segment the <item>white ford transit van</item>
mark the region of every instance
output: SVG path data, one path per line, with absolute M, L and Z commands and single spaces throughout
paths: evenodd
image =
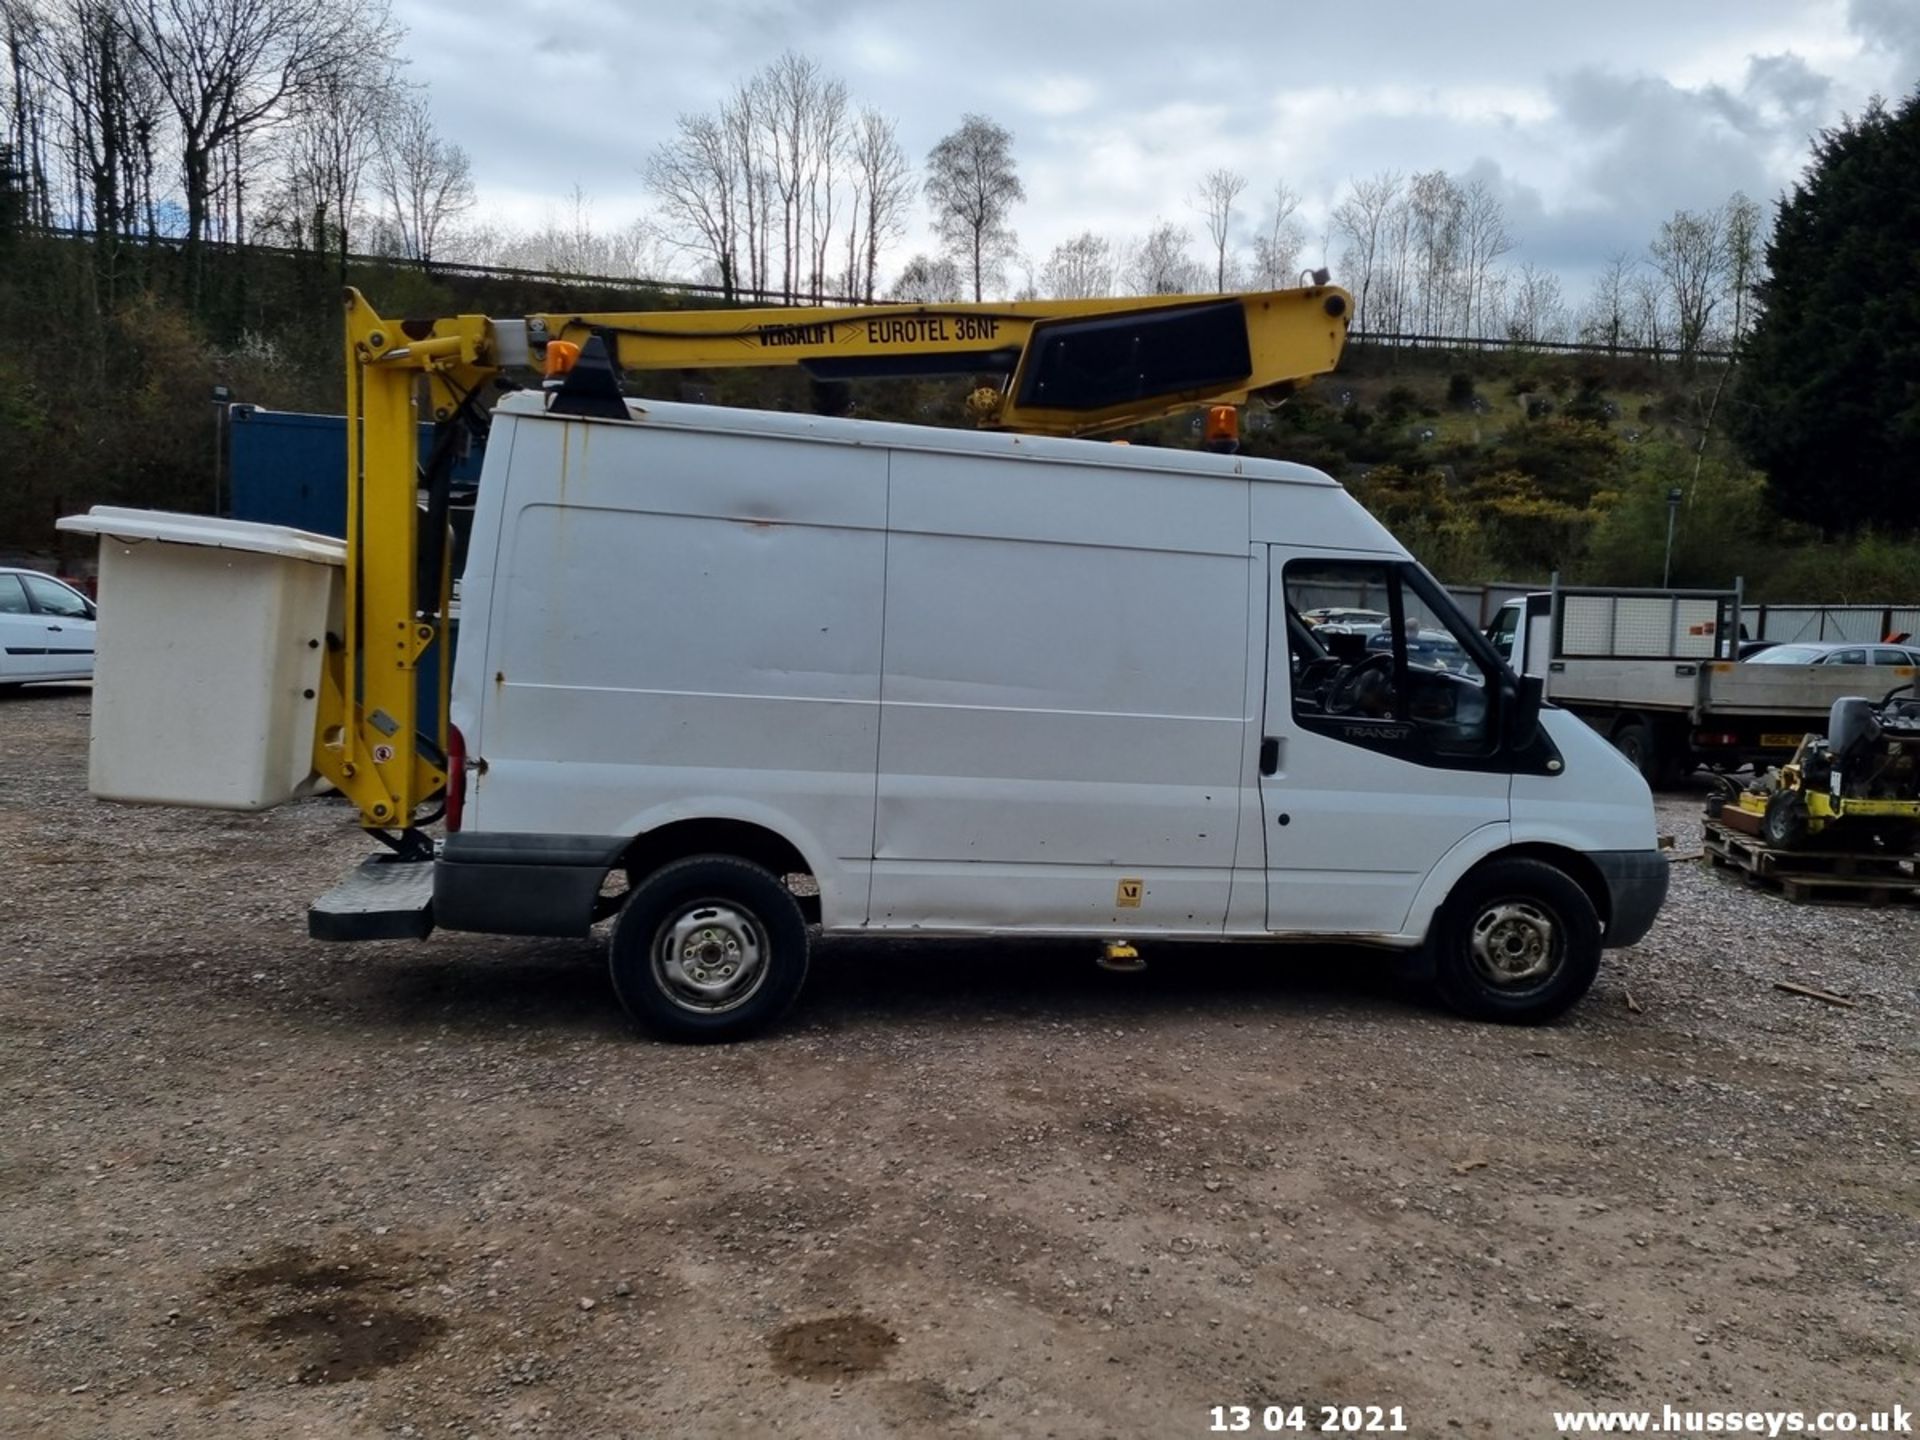
M 505 934 L 578 935 L 616 911 L 611 971 L 622 1002 L 652 1030 L 679 1038 L 731 1038 L 768 1024 L 792 1003 L 806 975 L 810 919 L 826 933 L 1349 941 L 1417 955 L 1460 1011 L 1500 1020 L 1543 1021 L 1577 1001 L 1594 979 L 1602 947 L 1635 943 L 1651 926 L 1669 883 L 1646 783 L 1601 737 L 1517 678 L 1394 538 L 1333 480 L 1311 469 L 1246 457 L 635 401 L 624 420 L 553 416 L 528 392 L 506 398 L 493 423 L 470 545 L 451 713 L 456 731 L 447 838 L 433 875 L 434 924 Z M 1316 637 L 1303 612 L 1358 603 L 1389 617 L 1372 632 Z

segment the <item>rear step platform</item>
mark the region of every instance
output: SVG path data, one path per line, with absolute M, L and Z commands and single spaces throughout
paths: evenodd
M 313 903 L 308 912 L 310 938 L 334 942 L 424 939 L 434 930 L 432 903 L 434 864 L 429 860 L 402 860 L 394 856 L 368 856 L 336 886 Z

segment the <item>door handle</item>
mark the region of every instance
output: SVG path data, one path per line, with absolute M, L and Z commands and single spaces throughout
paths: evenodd
M 63 632 L 63 627 L 56 624 L 49 624 L 46 629 L 50 632 Z
M 1279 768 L 1281 742 L 1278 736 L 1267 736 L 1262 739 L 1260 750 L 1259 765 L 1261 776 L 1274 776 Z

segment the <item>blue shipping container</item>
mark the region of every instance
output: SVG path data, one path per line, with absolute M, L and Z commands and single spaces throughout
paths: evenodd
M 229 407 L 228 447 L 231 515 L 236 519 L 289 526 L 342 539 L 346 534 L 346 421 L 342 416 L 270 411 L 247 404 Z M 418 671 L 422 729 L 432 737 L 444 736 L 444 719 L 439 702 L 439 642 L 422 654 Z M 482 455 L 478 447 L 453 469 L 455 484 L 476 484 Z M 432 444 L 432 426 L 420 426 L 420 456 L 424 465 Z M 448 654 L 457 643 L 457 619 L 448 638 Z M 463 530 L 455 562 L 465 549 Z

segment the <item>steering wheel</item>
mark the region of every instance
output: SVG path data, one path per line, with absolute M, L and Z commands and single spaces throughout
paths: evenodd
M 1390 683 L 1386 674 L 1394 664 L 1392 652 L 1378 652 L 1369 655 L 1341 672 L 1332 682 L 1323 707 L 1328 714 L 1350 714 L 1363 699 L 1370 699 L 1383 692 L 1390 692 Z

